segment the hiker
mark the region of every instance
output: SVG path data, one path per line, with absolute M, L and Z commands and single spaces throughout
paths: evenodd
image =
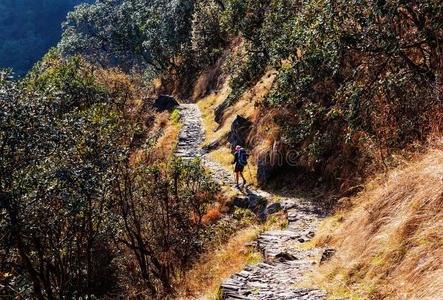
M 246 183 L 246 181 L 244 176 L 243 173 L 244 168 L 247 164 L 247 159 L 249 155 L 245 152 L 247 151 L 239 145 L 237 145 L 235 149 L 236 149 L 236 151 L 234 155 L 234 160 L 231 164 L 235 164 L 235 170 L 234 168 L 236 182 L 235 187 L 239 187 L 239 182 L 238 184 L 240 174 L 243 179 L 243 187 Z

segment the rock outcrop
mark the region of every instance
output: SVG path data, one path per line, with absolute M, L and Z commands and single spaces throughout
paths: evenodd
M 325 251 L 324 249 L 320 262 L 320 264 L 322 264 L 330 260 L 333 255 L 334 257 L 334 255 L 336 251 L 337 250 L 331 249 L 326 249 Z
M 246 145 L 246 141 L 249 134 L 251 130 L 252 122 L 247 119 L 242 117 L 238 114 L 233 121 L 231 125 L 231 132 L 229 133 L 228 140 L 230 143 L 233 150 L 235 149 L 236 145 L 240 145 L 244 147 Z
M 271 215 L 282 209 L 281 204 L 278 202 L 274 202 L 276 203 L 272 203 L 266 206 L 264 210 L 258 215 L 259 217 L 262 221 L 266 221 L 267 216 Z
M 238 196 L 234 197 L 231 201 L 226 204 L 232 208 L 237 207 L 245 209 L 250 209 L 254 211 L 257 209 L 260 209 L 260 207 L 263 207 L 267 200 L 258 195 L 254 193 L 251 192 L 246 195 Z
M 156 100 L 155 98 L 153 106 L 160 112 L 167 111 L 165 110 L 171 111 L 175 108 L 179 106 L 179 104 L 173 97 L 165 95 L 161 95 Z
M 215 122 L 219 123 L 220 125 L 223 119 L 223 115 L 225 110 L 229 105 L 229 102 L 226 100 L 222 103 L 215 109 L 214 114 L 215 115 L 214 118 Z
M 269 161 L 264 155 L 263 157 L 259 157 L 257 160 L 257 172 L 256 176 L 257 182 L 261 185 L 265 185 L 271 177 L 273 168 L 274 167 L 270 166 Z

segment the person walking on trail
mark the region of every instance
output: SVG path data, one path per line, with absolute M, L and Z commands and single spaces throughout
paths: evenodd
M 239 145 L 237 145 L 235 149 L 236 149 L 236 151 L 234 155 L 234 160 L 231 164 L 235 164 L 235 170 L 234 168 L 236 182 L 235 187 L 239 187 L 239 176 L 241 176 L 243 180 L 243 186 L 247 183 L 243 174 L 244 167 L 247 165 L 247 161 L 248 155 L 246 152 L 246 150 Z

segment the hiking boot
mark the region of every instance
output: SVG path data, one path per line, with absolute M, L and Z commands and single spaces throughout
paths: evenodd
M 239 188 L 239 184 L 237 182 L 234 186 L 234 187 Z

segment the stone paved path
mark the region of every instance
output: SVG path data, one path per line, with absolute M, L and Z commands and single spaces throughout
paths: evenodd
M 183 126 L 178 135 L 178 143 L 176 149 L 176 154 L 180 156 L 185 159 L 191 159 L 197 157 L 201 157 L 200 153 L 199 148 L 202 143 L 204 139 L 204 129 L 202 124 L 201 113 L 197 105 L 195 104 L 183 104 L 179 106 L 180 120 Z
M 314 235 L 320 220 L 327 215 L 322 210 L 311 203 L 298 198 L 282 198 L 277 206 L 284 210 L 288 223 L 288 227 L 282 230 L 265 232 L 259 235 L 258 239 L 249 244 L 258 248 L 264 254 L 264 261 L 254 264 L 247 265 L 241 272 L 234 274 L 219 286 L 224 299 L 325 299 L 326 294 L 320 290 L 316 289 L 299 288 L 295 286 L 302 282 L 305 274 L 310 271 L 319 260 L 323 250 L 316 248 L 305 250 L 304 244 L 310 240 Z M 217 163 L 209 160 L 199 149 L 204 139 L 204 130 L 200 110 L 196 104 L 183 104 L 179 107 L 180 113 L 180 122 L 184 124 L 178 136 L 178 143 L 176 153 L 186 159 L 201 157 L 203 162 L 210 170 L 214 179 L 223 184 L 234 185 L 233 174 Z M 273 194 L 248 186 L 245 193 L 247 197 L 252 195 L 263 197 L 269 201 L 275 198 Z

